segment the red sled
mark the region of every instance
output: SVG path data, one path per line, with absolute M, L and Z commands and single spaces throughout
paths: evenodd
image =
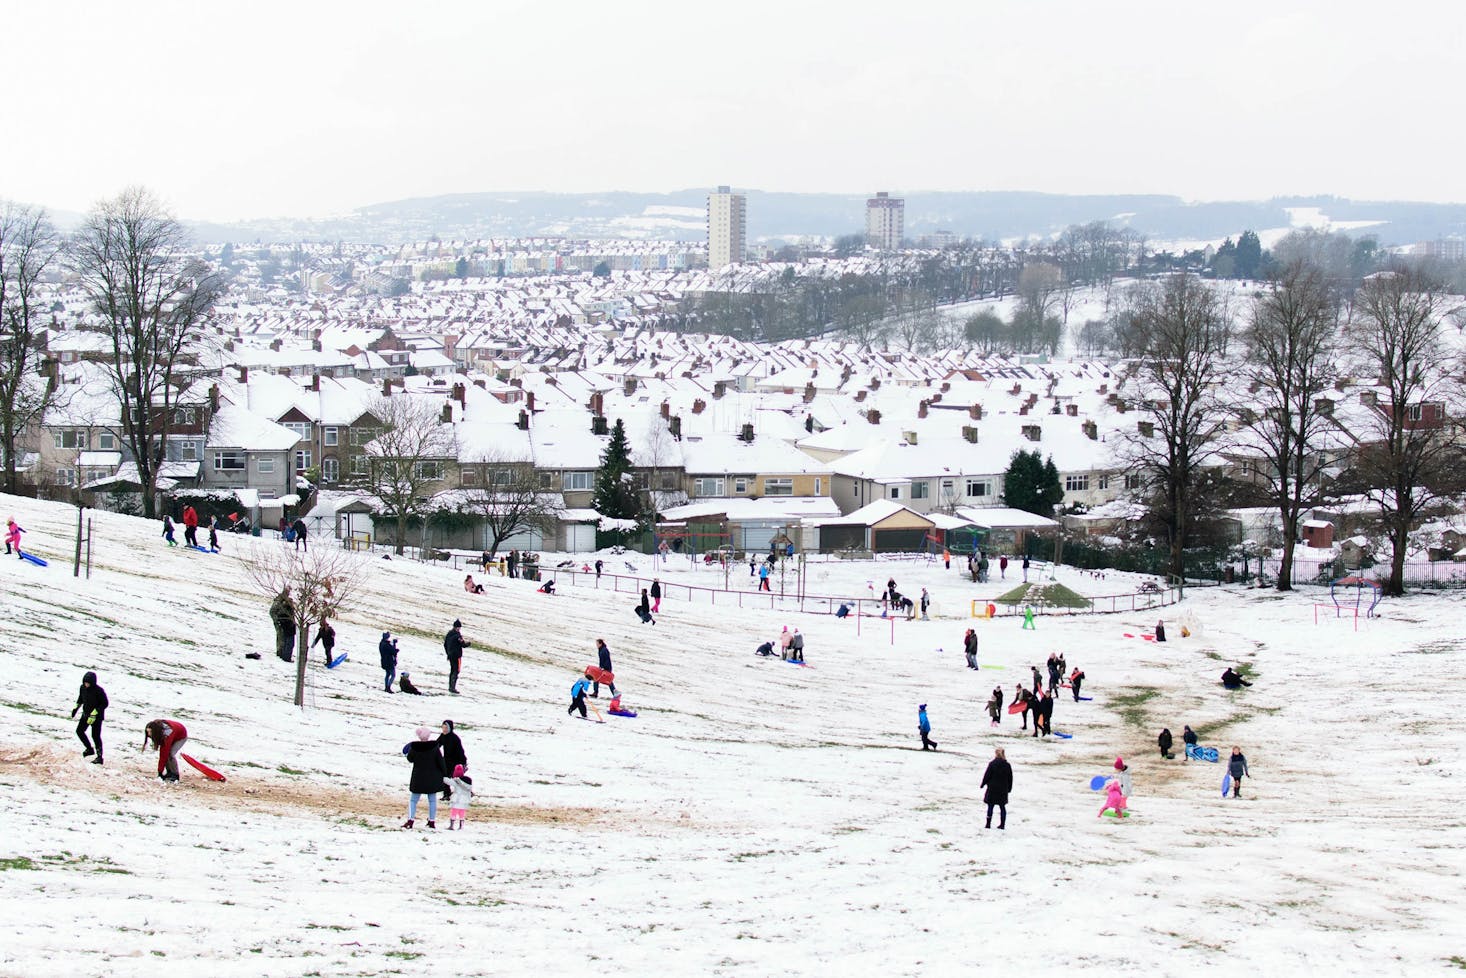
M 1015 715 L 1024 712 L 1025 704 L 1021 701 L 1010 704 L 1007 713 Z
M 598 666 L 587 666 L 584 672 L 585 676 L 595 682 L 607 684 L 613 683 L 614 679 L 614 675 L 612 671 L 600 669 Z
M 179 755 L 186 762 L 197 770 L 211 780 L 218 782 L 224 782 L 227 780 L 225 776 L 198 761 L 186 753 L 182 753 Z

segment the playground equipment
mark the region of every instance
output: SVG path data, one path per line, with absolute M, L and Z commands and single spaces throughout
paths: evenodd
M 976 618 L 993 619 L 996 615 L 996 605 L 991 602 L 981 599 L 972 599 L 970 607 L 971 617 Z
M 1349 590 L 1353 591 L 1352 609 L 1355 629 L 1357 631 L 1361 609 L 1366 619 L 1375 617 L 1377 608 L 1383 597 L 1382 586 L 1376 581 L 1357 575 L 1335 579 L 1330 585 L 1330 596 L 1333 603 L 1336 618 L 1342 618 L 1344 610 L 1348 610 Z M 1314 608 L 1315 625 L 1318 623 L 1318 610 L 1321 605 L 1315 603 Z M 1365 608 L 1366 587 L 1367 587 L 1370 601 Z

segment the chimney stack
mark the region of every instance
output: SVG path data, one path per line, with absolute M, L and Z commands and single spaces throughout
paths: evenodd
M 720 399 L 726 394 L 726 384 L 722 381 L 718 381 L 713 384 L 712 397 L 715 399 Z
M 1092 420 L 1086 420 L 1081 426 L 1083 432 L 1087 438 L 1093 441 L 1098 440 L 1097 423 Z
M 390 397 L 392 393 L 392 384 L 390 378 L 383 378 L 383 389 L 382 393 L 384 397 Z
M 917 416 L 919 418 L 927 418 L 929 410 L 929 403 L 926 399 L 919 402 Z
M 526 410 L 532 414 L 535 410 L 535 393 L 532 391 L 528 391 L 525 396 L 526 400 Z
M 811 383 L 807 383 L 804 389 L 803 398 L 803 402 L 807 404 L 813 401 L 816 396 L 816 387 Z
M 1030 441 L 1035 442 L 1041 441 L 1042 433 L 1042 429 L 1040 425 L 1032 424 L 1022 426 L 1021 431 L 1023 436 Z
M 624 392 L 626 396 L 630 396 L 636 392 L 638 383 L 635 377 L 628 377 L 624 379 Z
M 664 400 L 660 406 L 660 415 L 664 421 L 670 419 L 670 405 L 668 401 Z
M 320 388 L 320 377 L 319 373 L 314 373 L 312 376 L 309 389 L 314 392 L 319 392 Z
M 458 401 L 461 408 L 466 408 L 466 386 L 461 383 L 455 383 L 452 389 L 452 398 Z
M 593 416 L 601 416 L 604 414 L 603 407 L 603 396 L 600 392 L 596 392 L 591 395 L 589 407 Z
M 220 405 L 220 390 L 218 384 L 212 384 L 209 391 L 209 403 L 211 416 L 219 411 Z
M 962 431 L 962 435 L 965 440 L 974 444 L 978 443 L 979 437 L 979 429 L 974 426 L 963 426 Z
M 1149 438 L 1154 436 L 1154 423 L 1150 421 L 1137 421 L 1137 427 L 1139 432 L 1142 437 Z
M 739 437 L 743 441 L 747 443 L 752 443 L 755 439 L 754 427 L 752 423 L 743 423 Z
M 706 402 L 701 399 L 695 399 L 692 408 L 692 413 L 696 415 L 700 414 L 706 407 Z
M 529 429 L 529 415 L 526 410 L 521 409 L 519 412 L 516 424 L 519 429 L 526 431 Z
M 968 412 L 971 420 L 981 420 L 983 416 L 983 409 L 981 403 L 975 403 L 969 407 Z
M 881 418 L 881 412 L 877 409 L 872 408 L 867 411 L 866 417 L 869 423 L 873 425 L 879 425 Z
M 1077 417 L 1078 413 L 1078 405 L 1071 403 L 1066 406 L 1066 412 L 1069 417 Z
M 239 383 L 242 385 L 247 385 L 249 381 L 249 371 L 247 366 L 240 365 L 239 368 Z
M 445 401 L 442 407 L 441 416 L 442 423 L 451 423 L 453 419 L 452 401 Z

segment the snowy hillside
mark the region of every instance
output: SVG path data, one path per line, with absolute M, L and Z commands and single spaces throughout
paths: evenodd
M 281 545 L 227 536 L 222 557 L 162 548 L 158 524 L 97 512 L 92 578 L 70 576 L 74 509 L 6 496 L 0 503 L 51 567 L 0 559 L 6 690 L 0 698 L 0 886 L 0 975 L 725 974 L 956 975 L 1023 955 L 1045 971 L 1120 969 L 1139 975 L 1441 972 L 1466 956 L 1458 920 L 1465 858 L 1458 594 L 1389 601 L 1376 621 L 1329 618 L 1326 593 L 1198 589 L 1166 612 L 1170 643 L 1143 642 L 1156 614 L 1040 619 L 1037 632 L 964 617 L 970 599 L 996 597 L 1015 581 L 974 586 L 936 562 L 824 563 L 811 571 L 810 591 L 861 596 L 893 574 L 908 595 L 931 589 L 941 616 L 930 622 L 841 621 L 667 598 L 655 627 L 635 620 L 630 593 L 566 586 L 554 597 L 495 575 L 482 596 L 463 593 L 461 571 L 366 557 L 367 591 L 336 626 L 348 662 L 329 673 L 314 656 L 306 711 L 290 706 L 293 668 L 273 658 L 266 599 L 252 592 L 237 549 Z M 464 832 L 403 829 L 409 769 L 399 752 L 416 727 L 456 721 L 478 790 Z M 1092 702 L 1058 701 L 1053 727 L 1073 740 L 1020 737 L 1015 716 L 993 730 L 981 708 L 995 683 L 1008 695 L 1054 650 L 1085 671 Z M 640 717 L 599 724 L 565 716 L 569 688 L 603 635 L 613 652 L 618 686 Z M 1155 736 L 1189 723 L 1214 747 L 1243 746 L 1254 774 L 1237 801 L 1220 797 L 1221 765 L 1160 759 Z M 140 728 L 156 716 L 187 723 L 190 754 L 229 775 L 220 785 L 186 767 L 180 784 L 159 783 Z M 110 698 L 105 766 L 85 764 L 68 715 L 84 670 L 95 669 Z M 995 746 L 1005 746 L 1016 775 L 1007 831 L 984 830 L 979 780 Z M 1100 820 L 1090 777 L 1110 771 L 1117 753 L 1132 763 L 1134 818 Z M 429 696 L 386 695 L 374 648 L 383 629 L 400 635 L 404 667 Z M 471 642 L 458 697 L 448 697 L 441 636 L 456 616 Z M 787 624 L 807 634 L 807 670 L 750 654 Z M 1116 593 L 1135 580 L 1059 571 L 1059 580 L 1084 593 Z M 917 704 L 927 703 L 940 752 L 921 753 L 915 727 Z M 1252 667 L 1255 686 L 1230 694 L 1216 680 L 1230 663 Z M 960 645 L 967 626 L 979 630 L 981 672 L 964 669 Z M 663 580 L 722 578 L 670 565 Z M 1201 625 L 1191 639 L 1179 637 L 1182 618 Z

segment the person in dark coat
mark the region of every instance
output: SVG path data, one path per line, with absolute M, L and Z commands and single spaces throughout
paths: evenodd
M 212 552 L 216 553 L 220 552 L 218 533 L 218 518 L 215 516 L 210 518 L 209 529 L 209 548 Z
M 1027 725 L 1032 703 L 1030 694 L 1019 684 L 1016 688 L 1014 702 L 1022 704 L 1019 714 L 1020 715 L 1021 731 L 1027 732 L 1028 727 Z
M 659 578 L 654 578 L 649 591 L 649 595 L 652 601 L 651 611 L 654 613 L 659 613 L 662 594 L 662 589 Z
M 612 663 L 610 651 L 604 639 L 597 638 L 597 652 L 599 669 L 607 673 L 613 673 Z M 593 679 L 593 689 L 591 693 L 591 698 L 598 698 L 600 681 Z M 608 687 L 613 697 L 618 695 L 614 682 L 609 682 Z
M 307 531 L 307 526 L 303 518 L 298 517 L 294 522 L 291 527 L 294 532 L 294 541 L 296 550 L 304 550 L 308 552 Z
M 984 801 L 987 806 L 986 828 L 991 828 L 991 821 L 994 807 L 999 808 L 1000 818 L 999 830 L 1006 828 L 1006 804 L 1013 785 L 1013 773 L 1003 748 L 996 748 L 994 758 L 987 767 L 980 786 L 985 788 Z
M 1250 687 L 1252 684 L 1244 679 L 1240 673 L 1230 667 L 1222 673 L 1221 682 L 1226 689 L 1239 689 L 1245 686 Z
M 992 726 L 999 726 L 1004 699 L 1004 695 L 1001 686 L 995 686 L 987 706 L 992 722 Z
M 1231 755 L 1228 762 L 1228 772 L 1231 777 L 1232 787 L 1232 797 L 1236 798 L 1240 797 L 1240 782 L 1243 777 L 1251 777 L 1245 756 L 1239 747 L 1233 746 L 1231 750 Z
M 1030 557 L 1026 554 L 1023 558 L 1021 568 L 1022 566 L 1023 578 L 1024 582 L 1028 582 L 1028 575 L 1030 567 Z
M 421 691 L 417 689 L 410 679 L 410 673 L 403 671 L 399 677 L 399 688 L 401 692 L 414 695 L 422 695 Z
M 647 589 L 643 588 L 641 592 L 641 601 L 636 607 L 636 612 L 643 623 L 650 623 L 655 625 L 656 621 L 652 616 L 650 609 L 650 599 Z
M 597 582 L 600 580 L 603 570 L 603 562 L 601 559 L 597 559 L 594 563 L 595 578 Z
M 333 660 L 333 651 L 336 639 L 336 634 L 334 629 L 325 618 L 322 618 L 315 638 L 312 643 L 312 647 L 319 643 L 322 647 L 326 664 L 329 666 Z
M 1161 755 L 1164 759 L 1172 759 L 1171 749 L 1173 742 L 1173 738 L 1168 728 L 1161 731 L 1158 738 L 1158 744 Z
M 449 663 L 449 693 L 458 694 L 456 687 L 460 669 L 460 664 L 464 649 L 470 646 L 469 642 L 464 639 L 461 634 L 461 621 L 455 619 L 450 629 L 445 636 L 444 645 L 445 653 Z
M 1085 675 L 1077 666 L 1070 675 L 1070 681 L 1072 689 L 1073 698 L 1075 702 L 1080 701 L 1080 691 Z
M 397 641 L 390 636 L 390 632 L 383 632 L 379 645 L 380 662 L 385 675 L 385 692 L 393 693 L 392 683 L 396 672 L 398 653 Z
M 165 513 L 163 519 L 163 528 L 162 535 L 170 547 L 177 547 L 177 542 L 174 537 L 175 528 L 170 515 Z
M 443 791 L 445 778 L 447 773 L 439 746 L 432 738 L 432 731 L 424 726 L 416 730 L 416 740 L 404 746 L 403 753 L 412 766 L 409 788 L 410 796 L 407 819 L 402 828 L 411 829 L 414 825 L 418 803 L 423 794 L 428 797 L 429 809 L 428 828 L 435 829 L 436 811 L 439 793 Z
M 1051 720 L 1054 702 L 1052 695 L 1046 690 L 1042 690 L 1040 695 L 1036 697 L 1037 701 L 1034 711 L 1034 736 L 1038 737 L 1041 726 L 1044 737 L 1051 734 Z
M 979 648 L 979 639 L 974 629 L 968 629 L 964 638 L 964 651 L 968 668 L 979 670 L 977 659 Z
M 1196 734 L 1189 725 L 1185 725 L 1183 732 L 1184 756 L 1187 761 L 1192 752 L 1196 747 L 1198 743 L 1198 738 Z
M 88 670 L 83 676 L 76 704 L 71 712 L 73 719 L 80 710 L 81 716 L 75 732 L 84 745 L 83 757 L 95 755 L 93 764 L 103 765 L 103 723 L 109 702 L 105 692 L 97 683 L 96 673 Z M 88 739 L 89 728 L 92 740 Z
M 1061 681 L 1061 667 L 1058 660 L 1057 654 L 1051 653 L 1046 663 L 1046 668 L 1048 676 L 1048 681 L 1047 688 L 1051 696 L 1058 689 Z
M 441 732 L 437 739 L 437 743 L 442 755 L 445 771 L 451 771 L 458 765 L 467 765 L 467 757 L 460 738 L 456 733 L 453 721 L 449 720 L 444 720 L 441 726 Z M 443 793 L 443 801 L 450 800 L 451 792 L 451 786 L 445 785 Z
M 1166 636 L 1163 621 L 1158 620 L 1155 630 L 1155 642 L 1166 642 Z
M 293 661 L 295 639 L 296 635 L 295 608 L 288 587 L 282 589 L 270 606 L 270 615 L 275 628 L 277 641 L 277 656 L 285 662 Z

